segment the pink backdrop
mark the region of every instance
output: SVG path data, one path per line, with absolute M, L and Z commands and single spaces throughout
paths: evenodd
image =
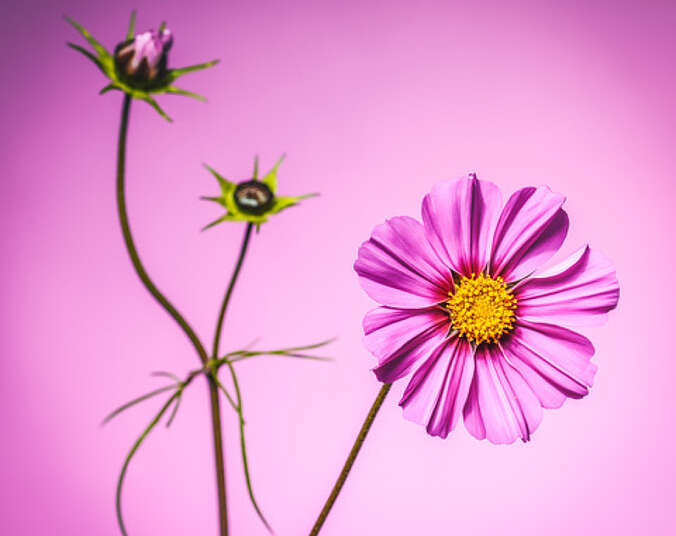
M 139 286 L 123 247 L 114 205 L 115 142 L 121 95 L 96 95 L 105 82 L 95 68 L 63 45 L 79 36 L 60 18 L 64 12 L 79 20 L 111 48 L 123 37 L 130 8 L 139 7 L 139 28 L 156 27 L 164 18 L 176 35 L 170 64 L 179 66 L 220 57 L 218 68 L 186 77 L 181 85 L 209 96 L 209 105 L 167 95 L 159 100 L 176 122 L 169 126 L 142 102 L 132 106 L 128 175 L 131 222 L 149 272 L 207 340 L 211 338 L 217 309 L 233 264 L 243 224 L 224 225 L 202 234 L 198 229 L 220 213 L 197 197 L 217 192 L 215 181 L 200 167 L 203 160 L 233 179 L 247 179 L 256 152 L 267 169 L 283 151 L 289 156 L 280 171 L 280 190 L 291 195 L 318 190 L 323 195 L 279 216 L 254 239 L 227 321 L 223 349 L 237 349 L 261 335 L 261 346 L 281 346 L 339 335 L 332 364 L 265 358 L 240 365 L 252 469 L 260 503 L 279 535 L 301 535 L 309 531 L 379 386 L 370 371 L 374 361 L 361 345 L 361 317 L 373 304 L 360 289 L 352 269 L 357 247 L 374 225 L 395 214 L 419 215 L 419 202 L 435 181 L 473 171 L 498 183 L 506 194 L 523 185 L 545 183 L 566 195 L 571 224 L 565 254 L 587 241 L 615 260 L 622 289 L 620 305 L 605 327 L 586 331 L 596 345 L 599 370 L 591 396 L 547 413 L 532 443 L 500 447 L 472 439 L 461 425 L 445 442 L 404 420 L 396 404 L 405 384 L 396 385 L 322 534 L 470 534 L 475 535 L 672 534 L 675 470 L 673 312 L 674 215 L 675 51 L 676 5 L 671 2 L 541 2 L 507 5 L 503 2 L 273 2 L 119 2 L 23 2 L 3 9 L 3 162 L 1 286 L 0 465 L 1 469 L 0 534 L 115 535 L 114 486 L 125 452 L 160 403 L 153 401 L 101 429 L 99 420 L 116 405 L 160 384 L 147 373 L 160 368 L 183 373 L 198 363 L 185 337 Z M 132 463 L 123 502 L 131 535 L 216 535 L 215 489 L 206 389 L 201 381 L 190 389 L 172 429 L 158 428 Z M 245 496 L 234 413 L 226 411 L 225 429 L 232 536 L 265 534 Z

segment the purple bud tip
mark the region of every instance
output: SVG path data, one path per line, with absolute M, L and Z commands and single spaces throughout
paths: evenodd
M 135 85 L 151 83 L 161 78 L 166 74 L 167 66 L 167 54 L 173 43 L 173 37 L 171 31 L 164 26 L 159 31 L 151 30 L 138 34 L 131 40 L 121 44 L 117 47 L 115 57 L 118 71 L 122 77 L 126 78 Z

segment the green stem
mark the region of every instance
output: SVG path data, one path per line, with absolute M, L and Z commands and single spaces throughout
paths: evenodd
M 131 100 L 130 95 L 125 94 L 122 110 L 118 143 L 117 180 L 117 199 L 119 219 L 126 247 L 135 270 L 147 290 L 178 324 L 189 339 L 194 347 L 203 365 L 209 361 L 205 348 L 190 325 L 154 284 L 148 275 L 141 261 L 132 236 L 128 219 L 125 195 L 125 172 L 126 146 Z M 225 464 L 224 460 L 220 410 L 217 385 L 210 376 L 208 379 L 211 407 L 217 482 L 220 526 L 219 536 L 227 536 L 228 532 L 225 480 Z
M 244 235 L 238 259 L 220 309 L 213 343 L 212 358 L 217 359 L 218 355 L 222 328 L 227 308 L 236 282 L 238 277 L 247 251 L 250 238 L 253 227 L 253 223 L 248 223 Z
M 339 476 L 331 492 L 310 533 L 310 536 L 316 536 L 320 531 L 346 480 L 370 429 L 376 416 L 382 405 L 390 389 L 391 384 L 384 384 L 380 390 L 364 422 Z
M 234 368 L 228 360 L 225 360 L 231 375 L 236 395 L 237 402 L 235 408 L 238 415 L 240 435 L 240 445 L 244 472 L 248 493 L 253 506 L 257 514 L 268 531 L 272 532 L 272 529 L 264 516 L 254 496 L 249 469 L 244 430 L 245 421 L 243 415 L 242 398 L 236 373 Z M 238 259 L 233 272 L 220 309 L 214 339 L 212 354 L 212 359 L 217 363 L 222 364 L 218 359 L 218 355 L 221 335 L 226 311 L 245 258 L 254 224 L 248 222 L 243 238 Z M 216 372 L 213 373 L 217 383 L 219 383 L 216 377 Z M 254 176 L 258 173 L 255 169 Z M 214 369 L 218 371 L 218 366 Z M 223 389 L 226 394 L 228 393 Z
M 208 360 L 206 352 L 201 342 L 192 328 L 184 318 L 155 285 L 148 275 L 141 261 L 132 236 L 127 213 L 125 194 L 125 173 L 126 145 L 131 99 L 129 95 L 125 94 L 123 105 L 119 135 L 118 150 L 117 183 L 117 198 L 119 219 L 124 239 L 131 261 L 138 276 L 148 291 L 155 299 L 179 325 L 191 342 L 198 354 L 203 364 Z

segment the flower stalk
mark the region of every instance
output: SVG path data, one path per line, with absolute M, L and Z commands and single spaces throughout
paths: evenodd
M 116 184 L 118 213 L 124 241 L 135 271 L 145 287 L 160 305 L 177 323 L 193 345 L 203 366 L 208 362 L 208 357 L 205 349 L 199 338 L 186 320 L 157 287 L 150 278 L 142 263 L 133 239 L 127 213 L 125 191 L 125 179 L 126 147 L 131 101 L 130 94 L 125 94 L 123 101 L 118 142 L 117 179 Z M 207 375 L 210 398 L 218 495 L 219 515 L 219 536 L 228 536 L 228 520 L 226 496 L 225 467 L 221 426 L 221 417 L 217 383 L 211 375 Z M 122 533 L 126 534 L 120 511 L 118 499 L 118 519 Z M 125 472 L 128 463 L 127 459 L 123 468 Z M 140 441 L 135 447 L 131 454 L 139 447 Z M 165 411 L 169 407 L 169 403 L 164 407 Z
M 255 498 L 251 481 L 244 430 L 245 421 L 243 416 L 242 397 L 236 372 L 229 359 L 218 360 L 219 346 L 226 312 L 236 283 L 240 274 L 250 241 L 254 223 L 248 221 L 244 234 L 238 258 L 220 308 L 213 342 L 212 359 L 215 364 L 212 376 L 217 385 L 227 394 L 225 389 L 218 380 L 217 374 L 219 365 L 227 364 L 232 380 L 236 395 L 236 401 L 234 407 L 238 415 L 241 452 L 244 474 L 248 492 L 251 502 L 259 518 L 268 531 L 272 532 L 271 527 L 262 512 Z
M 361 448 L 376 417 L 392 385 L 386 383 L 381 388 L 361 428 L 336 482 L 315 523 L 311 531 L 309 536 L 317 536 L 321 529 L 345 483 L 353 466 Z

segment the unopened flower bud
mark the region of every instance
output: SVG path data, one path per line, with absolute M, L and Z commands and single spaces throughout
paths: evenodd
M 114 56 L 116 69 L 119 77 L 132 87 L 140 89 L 145 89 L 164 86 L 167 73 L 167 57 L 173 41 L 172 33 L 166 28 L 162 28 L 158 31 L 152 30 L 141 34 L 137 34 L 134 38 L 124 42 L 116 47 Z
M 274 203 L 274 195 L 268 185 L 258 180 L 252 179 L 238 184 L 235 189 L 234 194 L 234 199 L 239 209 L 243 212 L 250 214 L 259 215 L 263 214 L 271 208 Z

